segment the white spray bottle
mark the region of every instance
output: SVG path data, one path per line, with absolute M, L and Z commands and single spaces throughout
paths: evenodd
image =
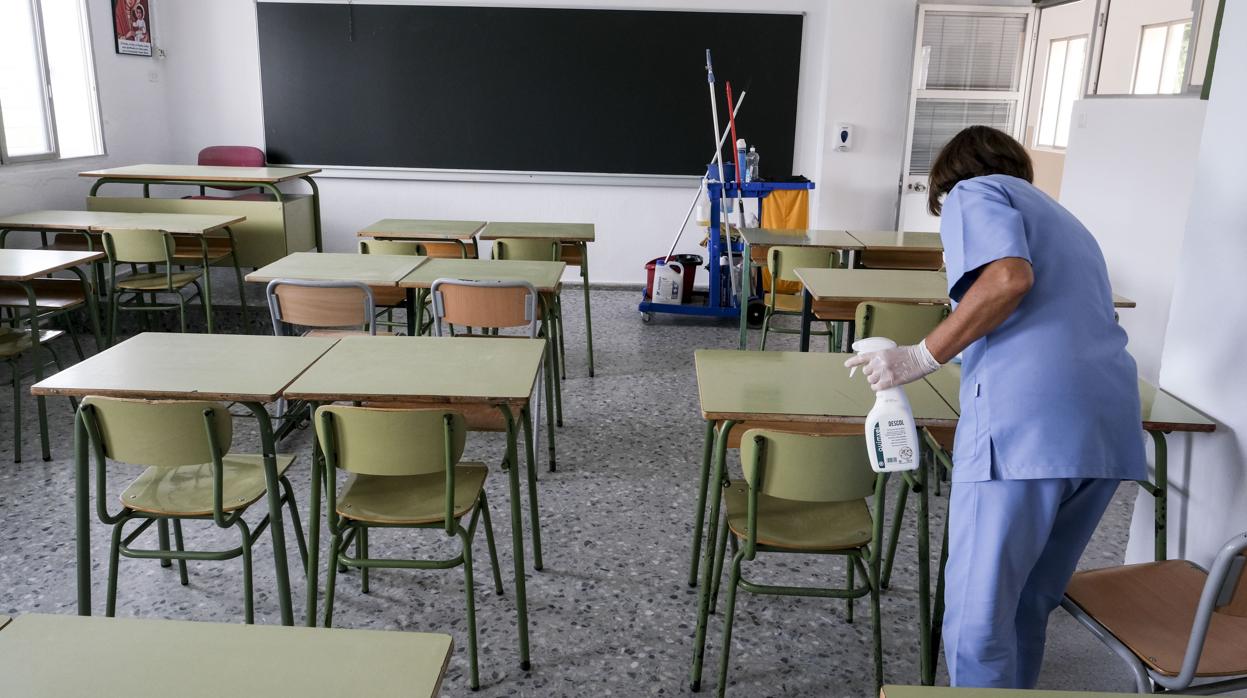
M 919 462 L 918 456 L 920 447 L 915 421 L 906 395 L 902 387 L 898 386 L 876 392 L 876 400 L 866 419 L 865 426 L 866 448 L 872 468 L 878 472 L 897 472 L 917 469 Z M 898 346 L 893 340 L 882 337 L 872 337 L 853 342 L 852 349 L 859 354 L 889 349 Z

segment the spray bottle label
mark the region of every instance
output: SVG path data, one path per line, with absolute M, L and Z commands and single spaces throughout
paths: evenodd
M 911 444 L 910 429 L 905 419 L 890 419 L 876 422 L 873 431 L 873 440 L 876 470 L 907 470 L 913 468 L 915 453 Z

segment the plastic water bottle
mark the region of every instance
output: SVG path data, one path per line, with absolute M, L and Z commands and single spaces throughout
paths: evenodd
M 741 183 L 748 182 L 746 160 L 747 157 L 746 142 L 743 138 L 736 141 L 737 157 L 737 163 L 740 168 Z
M 871 466 L 876 472 L 895 472 L 918 469 L 920 444 L 912 411 L 903 388 L 899 386 L 876 392 L 876 400 L 866 419 L 865 425 L 866 447 Z M 855 341 L 851 347 L 859 354 L 879 351 L 896 347 L 896 341 L 883 337 L 874 337 Z
M 755 146 L 750 146 L 748 153 L 745 158 L 746 166 L 746 170 L 745 181 L 750 182 L 759 181 L 759 171 L 760 157 Z

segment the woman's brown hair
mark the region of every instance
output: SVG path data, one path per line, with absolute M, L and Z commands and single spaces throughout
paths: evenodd
M 932 215 L 939 216 L 942 209 L 941 198 L 952 190 L 959 182 L 976 177 L 994 174 L 1008 175 L 1033 182 L 1033 167 L 1031 159 L 1021 144 L 1006 133 L 991 127 L 977 125 L 965 128 L 950 140 L 942 149 L 931 167 L 928 194 L 928 210 Z

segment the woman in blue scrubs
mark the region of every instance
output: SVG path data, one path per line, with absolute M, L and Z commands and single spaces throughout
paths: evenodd
M 997 130 L 977 125 L 960 132 L 941 152 L 930 171 L 929 210 L 940 216 L 950 296 L 956 309 L 919 344 L 854 357 L 846 365 L 861 365 L 876 391 L 917 380 L 962 353 L 961 413 L 954 444 L 943 640 L 952 685 L 1032 689 L 1041 669 L 1048 615 L 1056 608 L 1083 551 L 1121 480 L 1139 480 L 1145 475 L 1136 364 L 1126 350 L 1127 335 L 1116 322 L 1105 261 L 1095 239 L 1073 215 L 1034 186 L 1031 160 L 1019 142 Z

